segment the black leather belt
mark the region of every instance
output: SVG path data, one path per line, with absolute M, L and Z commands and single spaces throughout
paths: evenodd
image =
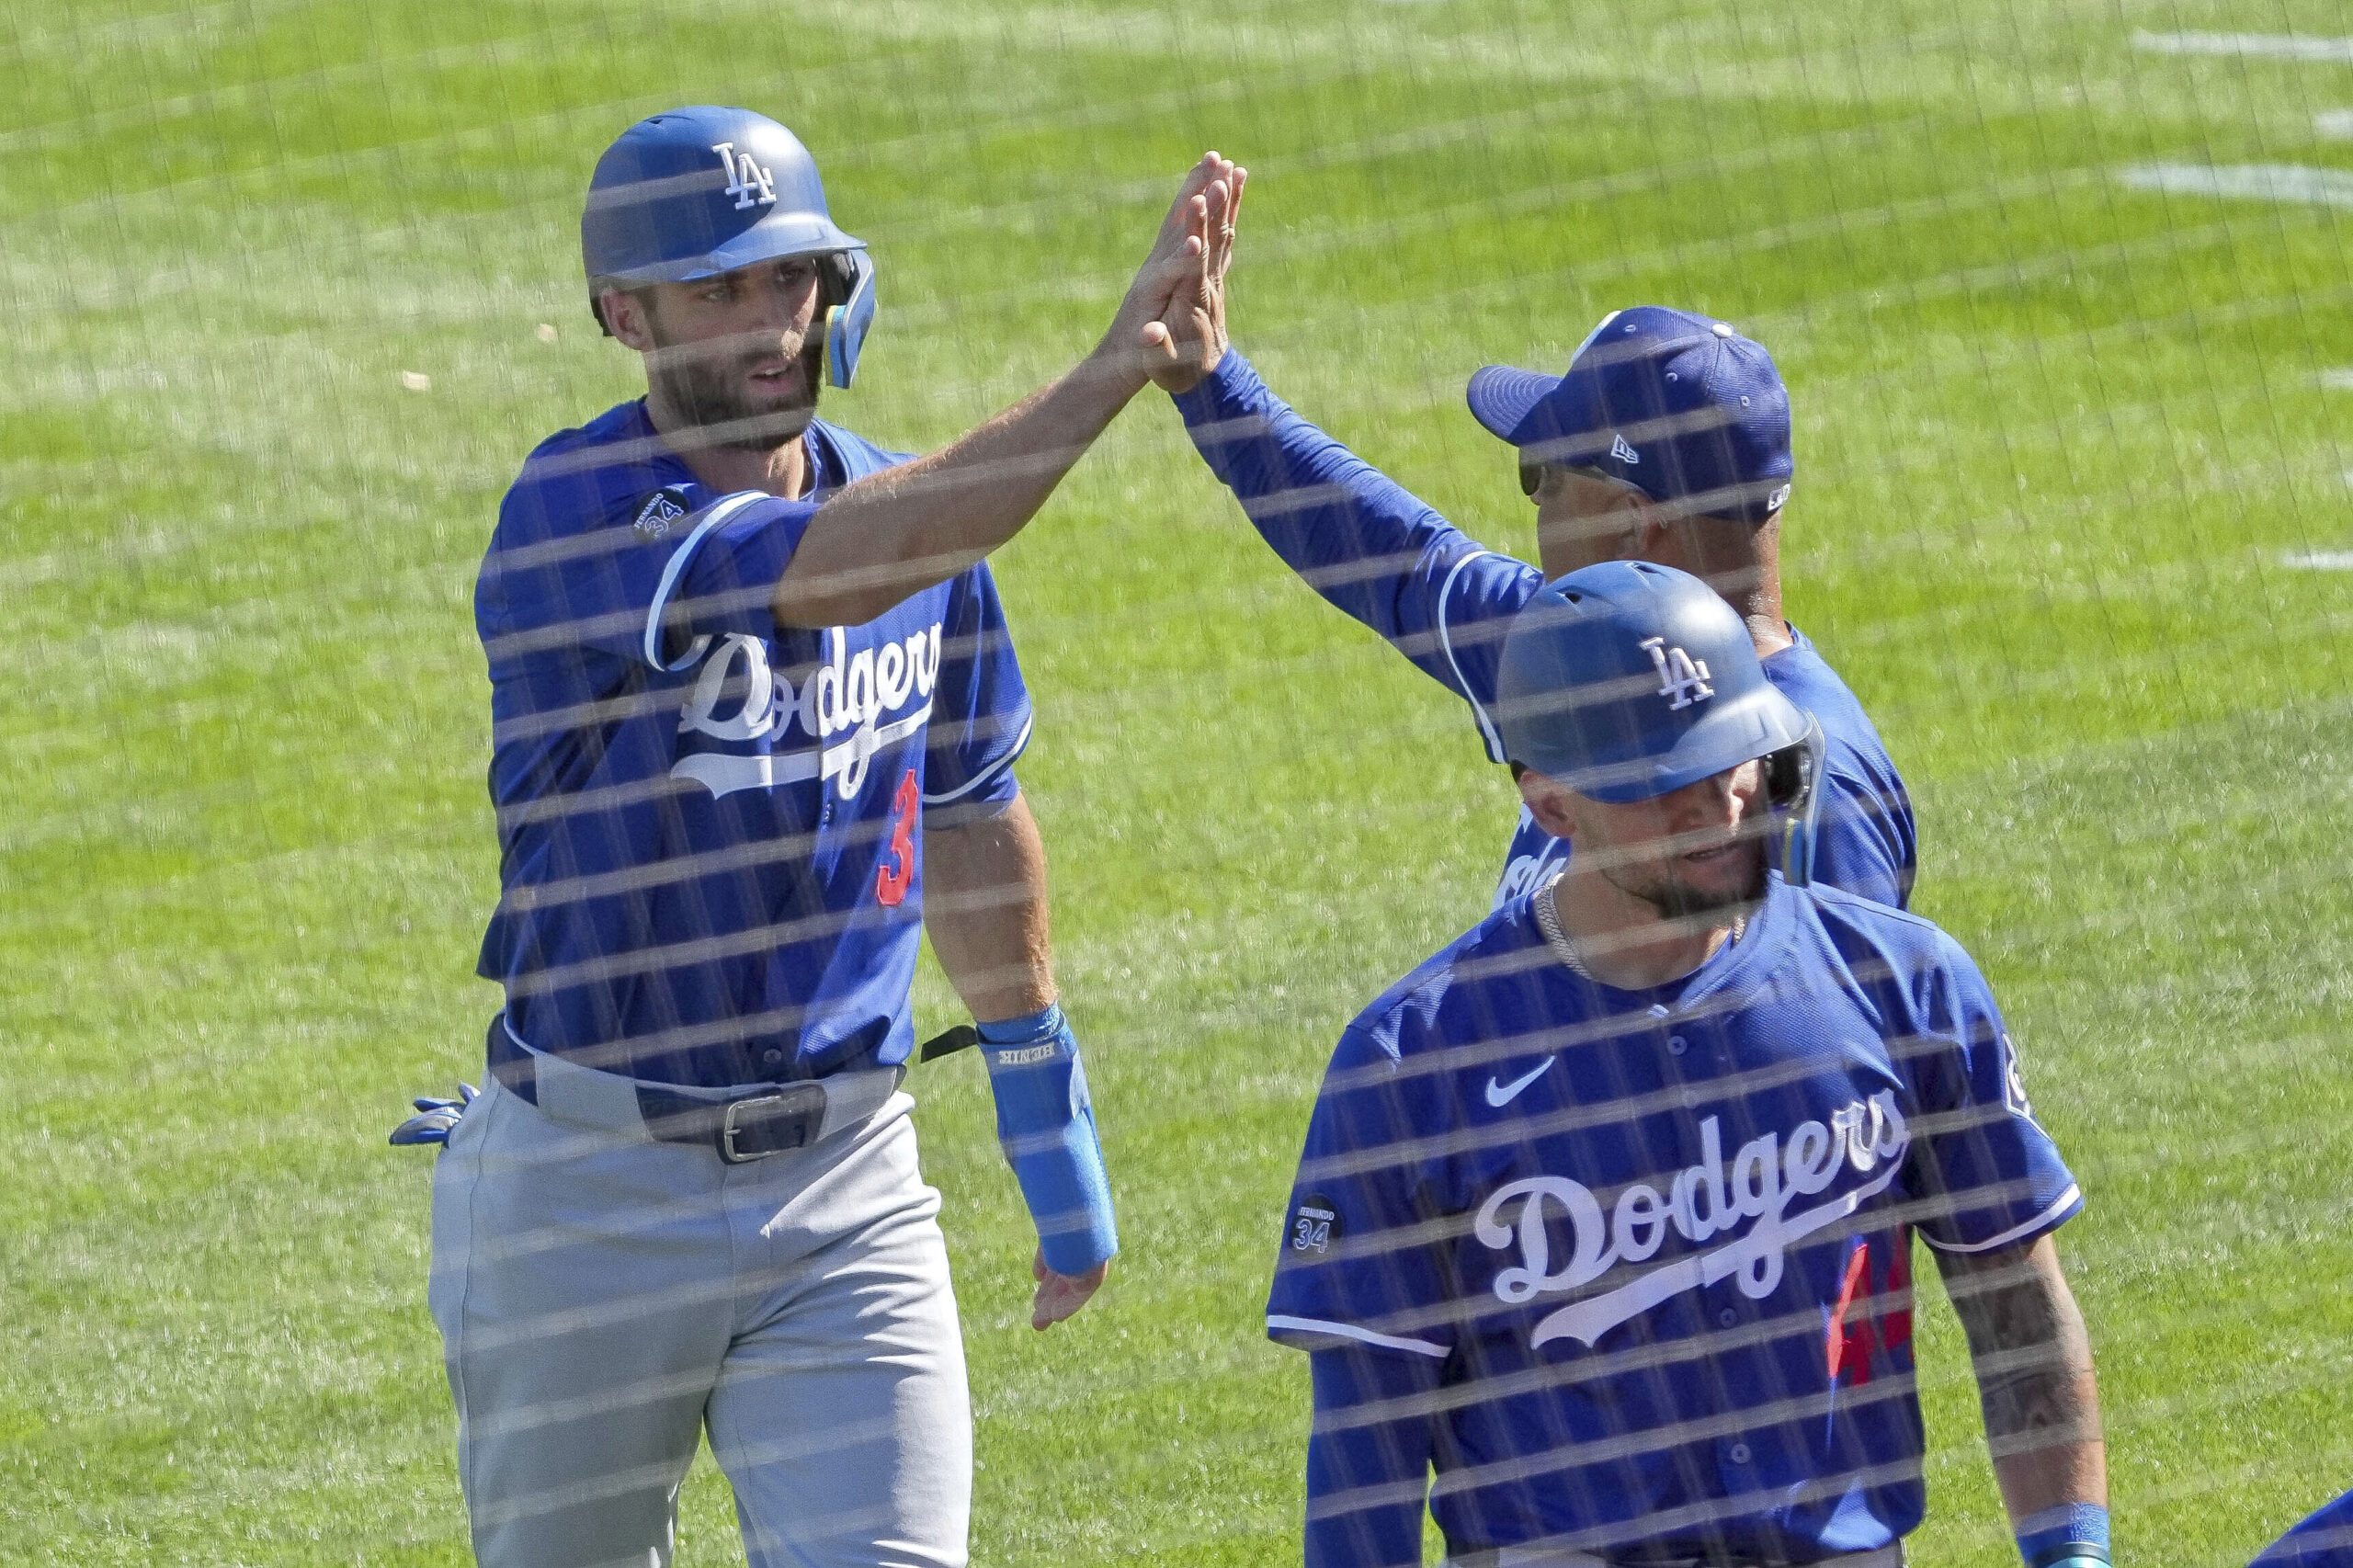
M 712 1148 L 727 1163 L 739 1164 L 802 1148 L 816 1140 L 823 1124 L 828 1096 L 821 1082 L 785 1083 L 722 1102 L 694 1098 L 641 1082 L 634 1083 L 640 1114 L 649 1134 L 664 1142 Z M 507 1040 L 502 1020 L 493 1020 L 487 1043 L 488 1069 L 505 1088 L 536 1107 L 539 1102 L 534 1058 Z

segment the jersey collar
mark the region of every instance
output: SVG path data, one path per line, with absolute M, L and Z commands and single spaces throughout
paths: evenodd
M 1754 912 L 1739 942 L 1729 942 L 1692 973 L 1662 986 L 1627 991 L 1575 974 L 1553 957 L 1534 912 L 1534 895 L 1520 900 L 1523 939 L 1545 955 L 1547 968 L 1558 983 L 1575 987 L 1598 1001 L 1593 1011 L 1603 1017 L 1631 1015 L 1663 1006 L 1669 1015 L 1738 1010 L 1765 987 L 1790 939 L 1794 904 L 1802 895 L 1788 887 L 1779 873 L 1768 869 L 1766 897 Z
M 805 494 L 791 499 L 813 501 L 844 483 L 847 467 L 840 453 L 835 431 L 822 421 L 813 417 L 802 437 L 812 485 Z M 676 475 L 666 482 L 689 485 L 699 483 L 685 460 L 667 447 L 652 423 L 643 396 L 628 403 L 629 439 L 643 439 L 651 455 L 647 465 L 663 470 L 665 475 Z

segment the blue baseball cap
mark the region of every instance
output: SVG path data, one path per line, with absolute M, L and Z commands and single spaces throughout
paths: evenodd
M 1607 315 L 1579 347 L 1563 376 L 1495 365 L 1477 370 L 1466 388 L 1470 410 L 1486 429 L 1521 449 L 1523 460 L 1595 469 L 1632 484 L 1658 503 L 1678 510 L 1760 525 L 1771 518 L 1787 500 L 1794 470 L 1788 392 L 1768 351 L 1722 321 L 1659 306 L 1636 306 Z

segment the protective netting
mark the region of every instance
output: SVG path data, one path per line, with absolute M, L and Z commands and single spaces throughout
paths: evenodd
M 1068 368 L 1105 330 L 1180 176 L 1207 146 L 1251 172 L 1231 280 L 1233 343 L 1273 393 L 1493 554 L 1538 559 L 1515 454 L 1465 408 L 1483 365 L 1556 374 L 1607 312 L 1655 302 L 1729 324 L 1770 350 L 1791 405 L 1793 487 L 1779 527 L 1785 610 L 1879 734 L 1917 822 L 1912 907 L 1971 962 L 1849 931 L 1832 983 L 1768 989 L 1780 1057 L 1719 1006 L 1585 988 L 1529 914 L 1403 1097 L 1344 1028 L 1399 979 L 1488 915 L 1520 809 L 1465 672 L 1427 619 L 1400 628 L 1402 657 L 1319 595 L 1367 604 L 1417 557 L 1371 545 L 1301 580 L 1268 544 L 1335 498 L 1290 474 L 1246 511 L 1147 389 L 993 561 L 995 597 L 870 640 L 861 713 L 831 784 L 886 798 L 903 782 L 854 737 L 944 698 L 983 794 L 1014 737 L 1051 867 L 1054 971 L 1083 1044 L 1123 1250 L 1101 1296 L 1045 1335 L 1029 1329 L 1031 1219 L 998 1148 L 992 1099 L 970 1053 L 913 1071 L 923 1173 L 940 1193 L 973 1412 L 972 1560 L 991 1563 L 1295 1562 L 1302 1547 L 1312 1358 L 1266 1336 L 1279 1256 L 1347 1268 L 1346 1290 L 1277 1312 L 1393 1339 L 1390 1361 L 1335 1362 L 1326 1430 L 1396 1438 L 1381 1419 L 1435 1416 L 1440 1519 L 1563 1550 L 1747 1557 L 1769 1493 L 1787 1516 L 1898 1517 L 1925 1485 L 1913 1558 L 2015 1562 L 1960 1317 L 1907 1227 L 1963 1248 L 2083 1209 L 2056 1233 L 2097 1362 L 2119 1556 L 2224 1568 L 2351 1483 L 2347 862 L 2353 40 L 2341 6 L 1518 3 L 16 6 L 0 40 L 6 375 L 0 382 L 18 669 L 1 715 L 8 804 L 0 948 L 0 1561 L 346 1562 L 468 1561 L 455 1419 L 427 1301 L 430 1151 L 386 1147 L 409 1096 L 483 1081 L 500 990 L 474 977 L 501 899 L 486 654 L 473 619 L 501 499 L 529 452 L 643 393 L 640 359 L 584 310 L 578 222 L 590 169 L 633 121 L 682 104 L 745 105 L 791 127 L 842 227 L 866 241 L 880 309 L 850 388 L 822 416 L 894 452 L 939 448 Z M 687 877 L 614 864 L 549 896 L 614 901 L 693 962 L 858 927 L 824 909 L 738 907 L 832 817 Z M 651 1327 L 724 1336 L 762 1317 L 727 1294 L 813 1289 L 781 1261 L 753 1285 L 563 1264 L 498 1344 L 560 1336 L 621 1300 Z M 787 1430 L 712 1426 L 790 1502 L 855 1530 L 854 1480 L 880 1462 L 858 1394 L 798 1393 Z M 659 1408 L 692 1434 L 692 1373 L 578 1358 L 561 1393 L 500 1411 L 509 1433 Z M 859 649 L 775 644 L 763 707 L 780 724 L 847 699 Z M 726 1482 L 706 1454 L 685 1479 L 676 1561 L 737 1560 Z M 755 1369 L 804 1392 L 841 1346 L 873 1338 L 840 1302 Z M 748 1005 L 653 1006 L 681 1049 L 735 1045 Z M 588 1204 L 650 1234 L 678 1216 L 678 1190 L 608 1189 Z M 693 589 L 756 615 L 756 540 Z M 968 1017 L 927 957 L 915 979 L 915 1036 Z M 579 1216 L 523 1208 L 500 1247 L 557 1253 Z M 745 642 L 702 720 L 757 724 Z M 1315 1517 L 1380 1523 L 1419 1483 L 1318 1502 Z M 566 695 L 584 734 L 654 689 Z M 1006 628 L 1027 707 L 974 670 Z M 1653 1281 L 1534 1344 L 1546 1314 Z M 887 875 L 894 820 L 849 835 Z M 1801 1237 L 1768 1233 L 1887 1178 Z

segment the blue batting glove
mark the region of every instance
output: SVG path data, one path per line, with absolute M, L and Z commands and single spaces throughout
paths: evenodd
M 450 1100 L 419 1096 L 412 1102 L 419 1113 L 404 1122 L 391 1132 L 388 1142 L 395 1146 L 446 1145 L 449 1132 L 478 1095 L 472 1085 L 460 1083 L 460 1099 Z
M 1045 1266 L 1059 1275 L 1074 1278 L 1087 1274 L 1117 1254 L 1118 1243 L 1111 1195 L 1075 1038 L 1057 1005 L 1037 1014 L 976 1026 L 995 1097 L 999 1143 L 1012 1167 L 1036 1226 Z

